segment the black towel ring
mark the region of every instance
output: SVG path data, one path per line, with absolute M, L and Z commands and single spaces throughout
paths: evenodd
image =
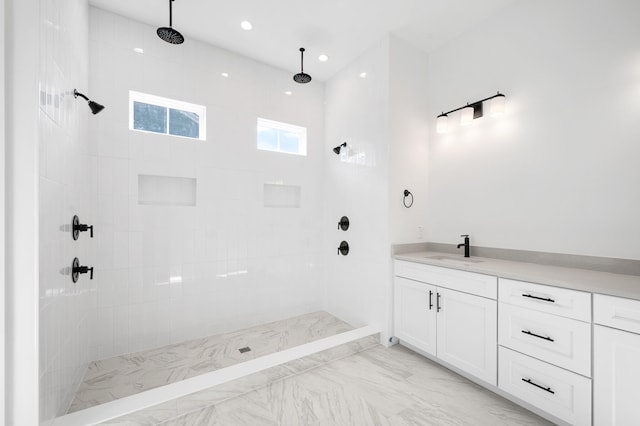
M 413 195 L 410 191 L 405 189 L 404 192 L 403 203 L 406 208 L 410 208 L 413 204 L 414 200 Z M 407 203 L 407 198 L 410 197 L 410 201 L 408 202 Z

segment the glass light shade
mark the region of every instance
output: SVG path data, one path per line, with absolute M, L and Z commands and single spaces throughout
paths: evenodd
M 506 99 L 504 95 L 501 94 L 491 99 L 490 110 L 490 115 L 493 117 L 498 116 L 504 114 L 505 110 L 505 99 Z
M 443 114 L 443 115 L 438 116 L 436 122 L 436 130 L 438 134 L 446 133 L 448 130 L 448 116 Z
M 462 125 L 469 125 L 472 123 L 474 115 L 474 108 L 471 106 L 467 106 L 461 110 L 461 114 L 460 123 Z

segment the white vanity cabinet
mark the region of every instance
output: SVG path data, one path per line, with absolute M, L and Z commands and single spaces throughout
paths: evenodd
M 394 335 L 404 344 L 411 346 L 495 386 L 497 379 L 497 277 L 410 262 L 396 260 L 394 264 Z
M 594 298 L 594 368 L 593 372 L 594 388 L 594 425 L 611 426 L 636 425 L 640 424 L 640 392 L 638 388 L 640 381 L 640 301 L 596 294 Z
M 498 332 L 499 352 L 499 388 L 540 409 L 572 425 L 591 425 L 591 294 L 584 292 L 500 278 L 499 283 L 499 328 Z

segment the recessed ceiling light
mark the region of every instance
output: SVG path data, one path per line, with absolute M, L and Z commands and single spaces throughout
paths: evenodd
M 222 71 L 221 76 L 226 78 L 230 76 L 229 75 L 227 72 L 223 72 Z
M 367 73 L 365 72 L 363 72 L 359 74 L 360 78 L 365 78 L 367 77 Z
M 143 52 L 144 54 L 144 49 L 139 47 L 137 47 L 133 49 L 134 52 L 142 54 Z
M 319 61 L 324 62 L 328 61 L 329 57 L 325 54 L 321 54 L 318 58 Z
M 292 95 L 292 92 L 290 91 L 285 91 L 284 94 L 287 95 Z
M 246 21 L 242 21 L 240 25 L 241 25 L 241 28 L 247 31 L 250 31 L 253 27 L 251 22 L 244 20 Z

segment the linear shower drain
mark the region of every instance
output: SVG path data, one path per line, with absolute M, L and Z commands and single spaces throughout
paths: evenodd
M 251 351 L 251 348 L 249 347 L 242 347 L 244 348 L 240 348 L 239 351 L 241 354 L 247 352 Z

